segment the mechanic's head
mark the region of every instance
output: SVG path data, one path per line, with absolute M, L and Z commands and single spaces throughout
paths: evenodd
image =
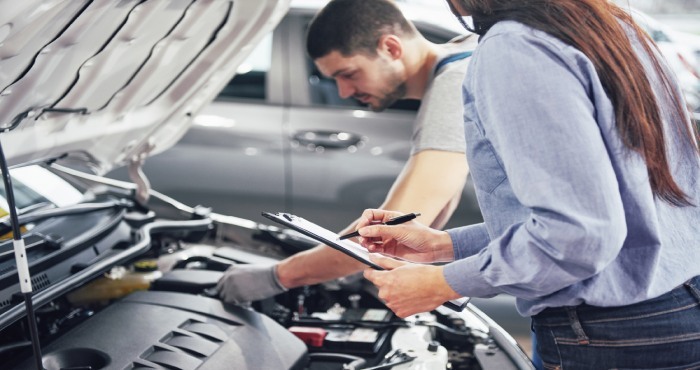
M 406 72 L 402 57 L 405 52 L 406 41 L 420 36 L 413 24 L 406 20 L 395 4 L 389 0 L 332 0 L 312 20 L 307 33 L 307 51 L 322 73 L 336 80 L 339 94 L 342 98 L 353 97 L 366 104 L 376 111 L 381 111 L 406 95 Z

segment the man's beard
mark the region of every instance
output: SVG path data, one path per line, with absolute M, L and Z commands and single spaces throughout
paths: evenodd
M 391 91 L 387 93 L 378 101 L 376 105 L 369 105 L 370 109 L 375 112 L 380 112 L 386 109 L 392 105 L 398 100 L 404 98 L 407 90 L 406 83 L 402 81 Z
M 370 109 L 375 112 L 380 112 L 386 109 L 395 103 L 396 101 L 404 98 L 407 92 L 406 81 L 402 79 L 399 73 L 386 66 L 384 73 L 387 77 L 387 85 L 391 87 L 389 91 L 384 93 L 382 96 L 375 96 L 378 100 L 376 104 L 368 103 Z

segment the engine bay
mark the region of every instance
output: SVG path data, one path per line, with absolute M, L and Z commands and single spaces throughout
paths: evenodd
M 217 298 L 216 283 L 230 265 L 250 263 L 271 264 L 293 253 L 315 247 L 315 242 L 293 231 L 228 216 L 214 214 L 201 207 L 190 208 L 155 192 L 147 206 L 129 199 L 129 186 L 102 183 L 89 202 L 74 206 L 71 212 L 52 210 L 25 218 L 28 256 L 35 293 L 34 302 L 45 369 L 52 369 L 333 369 L 507 369 L 528 368 L 530 362 L 511 337 L 471 304 L 462 313 L 443 308 L 402 319 L 395 316 L 377 297 L 373 287 L 360 274 L 317 285 L 291 289 L 275 297 L 242 305 L 226 305 Z M 3 369 L 34 369 L 26 321 L 9 240 L 0 243 L 0 362 Z M 64 173 L 60 175 L 86 186 L 100 180 Z

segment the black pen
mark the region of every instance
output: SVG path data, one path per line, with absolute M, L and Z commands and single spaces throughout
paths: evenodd
M 422 214 L 419 213 L 411 213 L 395 217 L 381 224 L 384 225 L 396 225 L 404 223 L 414 219 Z M 355 231 L 348 234 L 343 235 L 339 237 L 339 240 L 342 240 L 354 237 L 360 236 L 359 231 Z

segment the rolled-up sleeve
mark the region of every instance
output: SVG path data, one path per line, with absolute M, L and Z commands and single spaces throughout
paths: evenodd
M 585 58 L 573 49 L 565 50 L 547 40 L 529 36 L 502 34 L 485 39 L 472 61 L 468 85 L 472 90 L 479 124 L 499 157 L 513 194 L 519 203 L 529 211 L 529 217 L 493 236 L 486 246 L 469 245 L 480 232 L 451 230 L 456 255 L 462 258 L 445 266 L 445 277 L 451 287 L 464 296 L 490 296 L 500 293 L 507 293 L 525 299 L 545 296 L 595 275 L 615 259 L 623 245 L 627 232 L 623 207 L 613 166 L 596 117 L 596 107 L 589 94 L 590 84 L 598 81 L 585 73 L 595 74 L 584 66 Z

